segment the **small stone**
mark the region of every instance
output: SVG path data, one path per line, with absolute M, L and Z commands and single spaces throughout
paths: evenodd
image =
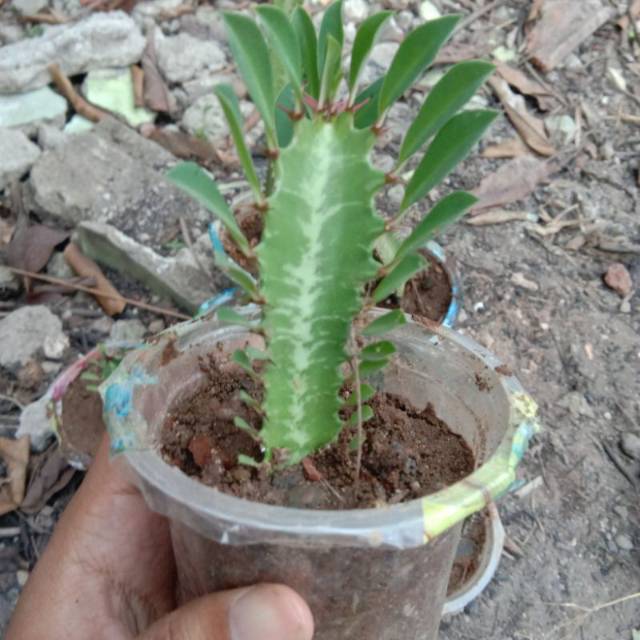
M 148 330 L 150 334 L 155 335 L 159 333 L 165 329 L 165 322 L 161 319 L 157 319 L 150 322 L 148 326 Z
M 388 190 L 387 195 L 389 199 L 390 204 L 397 210 L 400 206 L 404 197 L 404 188 L 400 185 L 395 185 Z
M 68 279 L 74 277 L 75 273 L 66 261 L 62 252 L 54 252 L 49 260 L 46 268 L 47 272 L 50 276 L 62 279 Z
M 43 350 L 45 357 L 51 360 L 61 360 L 70 345 L 68 336 L 61 334 L 46 336 L 43 345 Z
M 222 69 L 226 64 L 226 57 L 224 51 L 216 42 L 209 40 L 201 40 L 185 33 L 174 36 L 165 37 L 159 31 L 155 44 L 159 68 L 166 80 L 172 83 L 184 82 L 193 78 L 199 73 L 205 71 L 216 71 Z
M 628 299 L 624 299 L 621 304 L 619 309 L 621 313 L 623 313 L 627 314 L 631 313 L 631 304 L 629 300 Z
M 67 138 L 66 134 L 62 130 L 55 126 L 47 124 L 43 124 L 38 127 L 37 136 L 38 145 L 44 150 L 57 148 L 66 142 Z
M 45 341 L 50 345 L 64 342 L 68 346 L 68 338 L 62 331 L 62 324 L 59 318 L 43 305 L 24 306 L 11 313 L 0 321 L 0 366 L 9 368 L 23 365 L 44 347 Z
M 620 447 L 625 454 L 634 459 L 640 460 L 640 436 L 631 432 L 625 432 L 620 439 Z
M 604 282 L 608 287 L 618 293 L 621 297 L 625 298 L 631 291 L 633 287 L 633 283 L 630 275 L 624 264 L 620 263 L 613 263 L 608 268 L 604 276 Z
M 20 131 L 4 128 L 0 130 L 0 192 L 15 179 L 19 179 L 28 172 L 39 156 L 41 152 L 39 148 L 29 140 L 25 134 Z
M 109 335 L 115 322 L 108 316 L 104 316 L 93 321 L 90 325 L 90 329 L 95 332 L 102 335 Z
M 428 21 L 436 19 L 441 17 L 441 14 L 438 8 L 431 2 L 427 0 L 424 0 L 420 6 L 420 15 L 424 21 Z
M 629 516 L 629 512 L 628 508 L 622 505 L 617 505 L 613 507 L 613 511 L 623 520 L 625 521 L 627 520 Z
M 59 128 L 63 126 L 68 105 L 65 99 L 47 86 L 36 90 L 10 95 L 0 95 L 0 127 L 19 128 L 28 136 L 35 134 L 39 126 L 46 124 Z
M 49 413 L 50 409 L 49 405 L 51 398 L 50 393 L 47 393 L 35 402 L 30 404 L 21 412 L 19 428 L 16 433 L 17 438 L 29 435 L 32 449 L 38 452 L 43 451 L 47 446 L 54 434 L 53 428 L 53 424 L 49 417 Z M 46 373 L 46 368 L 44 365 L 50 363 L 42 363 Z
M 5 300 L 9 298 L 14 297 L 19 293 L 21 285 L 20 286 L 20 281 L 5 265 L 0 265 L 0 300 Z
M 25 15 L 33 15 L 38 13 L 48 5 L 48 0 L 13 0 L 12 4 L 12 8 L 16 9 L 20 14 Z
M 347 21 L 359 23 L 365 20 L 369 14 L 369 8 L 364 0 L 346 0 L 344 3 L 344 15 Z
M 539 285 L 535 282 L 527 278 L 522 272 L 517 272 L 512 274 L 511 278 L 511 282 L 517 286 L 528 290 L 534 292 L 539 290 Z
M 0 45 L 5 45 L 13 43 L 23 39 L 25 36 L 24 28 L 18 24 L 5 24 L 0 21 Z
M 30 390 L 36 390 L 40 385 L 44 379 L 45 373 L 40 363 L 36 359 L 31 359 L 24 364 L 17 373 L 17 379 L 20 386 L 25 389 Z
M 18 570 L 16 573 L 16 579 L 18 583 L 21 588 L 25 586 L 29 577 L 29 572 L 24 570 Z
M 634 545 L 632 539 L 628 535 L 624 534 L 618 534 L 615 538 L 615 542 L 618 547 L 624 551 L 630 551 L 634 549 Z
M 147 109 L 138 107 L 135 104 L 133 81 L 130 68 L 118 68 L 114 69 L 104 69 L 89 71 L 82 85 L 84 95 L 90 102 L 111 112 L 121 115 L 131 126 L 135 127 L 145 123 L 152 123 L 155 119 L 155 114 Z
M 575 419 L 581 416 L 591 418 L 595 418 L 595 414 L 584 395 L 576 391 L 567 394 L 559 400 L 558 405 L 559 406 L 568 410 Z
M 73 116 L 65 126 L 63 130 L 65 134 L 77 134 L 93 130 L 94 126 L 94 123 L 80 115 L 74 114 Z
M 110 332 L 110 340 L 116 342 L 140 342 L 144 337 L 147 331 L 145 325 L 139 320 L 133 319 L 131 320 L 119 320 L 114 323 Z
M 555 115 L 547 117 L 545 121 L 545 126 L 553 142 L 561 146 L 565 146 L 574 141 L 577 130 L 577 126 L 574 120 L 568 115 Z

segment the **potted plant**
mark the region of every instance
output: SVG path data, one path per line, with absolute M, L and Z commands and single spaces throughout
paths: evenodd
M 400 244 L 390 237 L 407 213 L 466 156 L 496 115 L 494 111 L 458 111 L 491 70 L 485 62 L 456 65 L 430 95 L 404 140 L 395 170 L 384 176 L 368 159 L 389 109 L 426 69 L 459 20 L 455 15 L 428 22 L 411 33 L 401 45 L 384 79 L 360 92 L 359 74 L 389 11 L 365 20 L 355 39 L 344 97 L 340 96 L 343 40 L 341 1 L 328 7 L 317 34 L 309 15 L 299 6 L 289 15 L 274 5 L 257 7 L 258 21 L 235 13 L 224 14 L 233 55 L 264 123 L 268 154 L 275 158 L 265 186 L 259 179 L 244 140 L 237 101 L 229 86 L 216 88 L 265 229 L 257 246 L 251 245 L 213 181 L 195 164 L 180 165 L 170 177 L 216 214 L 241 254 L 256 265 L 255 276 L 218 250 L 217 263 L 242 290 L 250 306 L 218 309 L 217 313 L 172 328 L 141 349 L 131 352 L 100 389 L 113 450 L 124 455 L 152 508 L 170 517 L 182 601 L 210 591 L 268 581 L 287 583 L 307 599 L 315 616 L 317 640 L 428 640 L 435 639 L 462 521 L 507 491 L 515 480 L 515 470 L 537 425 L 535 404 L 497 359 L 474 342 L 445 328 L 412 324 L 400 310 L 382 310 L 376 305 L 401 287 L 426 264 L 419 250 L 433 233 L 462 215 L 475 200 L 462 191 L 445 196 Z M 407 184 L 401 209 L 393 219 L 384 220 L 373 210 L 374 195 L 433 137 Z M 293 104 L 283 112 L 280 97 L 287 90 Z

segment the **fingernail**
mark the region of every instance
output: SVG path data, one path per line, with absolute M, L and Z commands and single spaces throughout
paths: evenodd
M 233 604 L 229 613 L 230 640 L 311 640 L 312 634 L 312 624 L 310 620 L 310 614 L 298 596 L 286 588 L 266 585 L 251 588 Z

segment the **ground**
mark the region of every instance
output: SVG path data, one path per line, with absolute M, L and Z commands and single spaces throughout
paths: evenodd
M 640 131 L 638 118 L 640 63 L 637 32 L 619 19 L 640 13 L 637 1 L 594 2 L 611 12 L 595 32 L 546 75 L 528 61 L 524 44 L 532 8 L 556 2 L 439 0 L 429 3 L 402 1 L 384 3 L 413 12 L 454 9 L 475 17 L 455 39 L 451 51 L 512 58 L 508 63 L 548 86 L 552 95 L 544 113 L 530 95 L 524 103 L 531 114 L 546 121 L 556 170 L 520 198 L 503 203 L 506 210 L 530 214 L 505 223 L 459 224 L 440 239 L 456 262 L 465 297 L 457 328 L 481 342 L 505 361 L 539 404 L 543 431 L 536 439 L 520 471 L 525 487 L 501 501 L 500 512 L 509 539 L 496 576 L 485 592 L 461 614 L 443 621 L 440 637 L 444 640 L 478 639 L 543 640 L 561 638 L 632 640 L 640 626 L 640 538 L 639 465 L 620 451 L 619 442 L 626 433 L 640 435 L 640 301 L 633 289 L 640 281 Z M 23 508 L 0 517 L 0 630 L 7 621 L 27 574 L 43 550 L 58 517 L 82 479 L 80 471 L 62 489 L 45 496 L 28 512 Z M 112 324 L 88 295 L 41 297 L 60 318 L 71 345 L 57 366 L 68 363 L 106 337 Z M 7 396 L 23 405 L 38 398 L 56 373 L 50 362 L 38 357 L 47 366 L 29 380 L 15 370 L 0 370 L 0 420 L 3 435 L 12 436 L 20 412 Z M 476 155 L 450 178 L 450 186 L 473 188 L 511 160 L 484 157 L 488 147 L 518 135 L 506 117 L 496 124 Z M 211 37 L 204 27 L 197 32 L 187 3 L 184 15 L 168 19 L 157 12 L 154 18 L 168 34 L 185 31 Z M 128 296 L 168 305 L 135 280 L 107 270 L 114 284 Z M 603 276 L 614 262 L 624 264 L 633 286 L 622 296 L 604 284 Z M 392 125 L 380 161 L 397 147 L 404 114 L 418 109 L 420 96 L 414 94 Z M 140 318 L 147 330 L 159 316 L 129 306 L 120 318 Z M 0 305 L 2 317 L 27 302 L 24 293 L 10 294 Z M 16 212 L 6 191 L 0 224 L 14 225 Z M 553 126 L 555 115 L 571 116 L 568 133 Z M 0 14 L 5 29 L 16 21 L 6 6 Z M 495 92 L 482 93 L 485 103 L 500 108 Z M 514 171 L 510 187 L 531 177 Z M 181 236 L 167 228 L 169 241 Z M 566 11 L 579 4 L 564 1 Z M 576 25 L 585 17 L 577 11 Z M 527 156 L 541 158 L 529 148 Z M 347 4 L 354 13 L 358 3 Z

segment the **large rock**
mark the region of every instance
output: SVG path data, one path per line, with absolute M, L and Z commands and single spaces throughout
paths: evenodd
M 0 366 L 7 368 L 15 368 L 23 365 L 47 345 L 67 341 L 67 337 L 62 330 L 62 321 L 44 305 L 24 306 L 13 312 L 0 321 Z
M 41 152 L 38 146 L 32 143 L 21 131 L 0 128 L 0 191 L 6 187 L 12 180 L 21 178 L 28 171 L 39 156 Z
M 136 242 L 111 225 L 92 222 L 85 222 L 79 226 L 76 232 L 76 239 L 84 253 L 98 262 L 137 280 L 159 295 L 170 299 L 190 313 L 195 313 L 202 302 L 212 297 L 215 293 L 229 284 L 221 273 L 217 272 L 211 277 L 205 276 L 188 249 L 183 250 L 175 257 L 165 257 Z
M 226 56 L 221 47 L 214 41 L 201 40 L 185 33 L 174 36 L 165 37 L 158 29 L 155 43 L 158 65 L 166 80 L 171 83 L 178 83 L 188 81 L 204 71 L 216 71 L 222 69 L 226 64 Z
M 0 127 L 18 128 L 31 137 L 34 133 L 40 125 L 49 125 L 59 128 L 64 125 L 67 108 L 67 101 L 61 96 L 48 87 L 43 87 L 37 90 L 11 95 L 0 95 Z
M 157 169 L 163 172 L 172 156 L 151 141 L 143 138 L 132 130 L 114 124 L 111 130 L 108 125 L 87 133 L 75 134 L 59 146 L 43 153 L 32 169 L 29 184 L 29 204 L 39 213 L 53 217 L 64 226 L 70 227 L 84 221 L 96 221 L 113 224 L 136 240 L 158 247 L 166 241 L 166 229 L 178 224 L 180 217 L 193 221 L 207 222 L 210 217 L 204 209 L 167 181 Z
M 94 69 L 109 67 L 127 66 L 139 60 L 145 46 L 145 39 L 133 20 L 122 11 L 106 13 L 95 13 L 83 20 L 71 25 L 66 24 L 49 28 L 42 36 L 23 40 L 0 48 L 0 93 L 15 93 L 44 86 L 50 82 L 47 65 L 56 62 L 66 74 L 71 76 Z

